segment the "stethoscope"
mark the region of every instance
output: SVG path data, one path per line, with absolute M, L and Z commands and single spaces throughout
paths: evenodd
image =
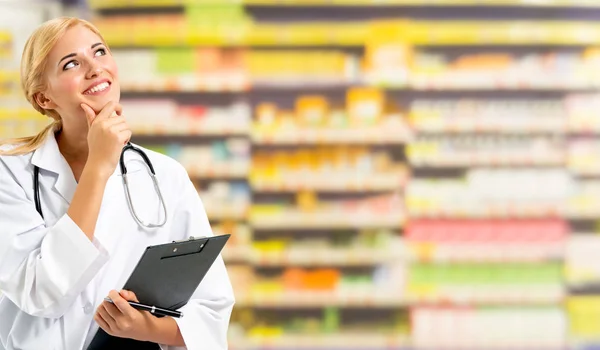
M 165 202 L 159 187 L 154 168 L 151 162 L 145 153 L 145 152 L 128 142 L 121 152 L 119 163 L 122 176 L 122 179 L 128 205 L 134 219 L 139 225 L 148 228 L 155 228 L 164 226 L 167 220 L 167 212 Z M 124 156 L 125 152 L 129 150 L 134 151 L 140 155 L 144 161 L 148 169 L 149 174 L 152 178 L 156 193 L 158 194 L 163 211 L 163 221 L 157 224 L 147 223 L 139 218 L 133 205 L 127 177 L 127 169 L 125 165 Z M 39 186 L 39 167 L 34 166 L 34 177 L 33 181 L 34 187 L 34 198 L 36 209 L 41 216 L 44 217 L 41 206 Z

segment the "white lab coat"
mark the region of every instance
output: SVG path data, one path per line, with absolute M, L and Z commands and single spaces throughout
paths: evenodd
M 170 157 L 144 149 L 153 164 L 166 205 L 168 213 L 166 226 L 156 229 L 145 229 L 136 224 L 127 205 L 119 165 L 107 183 L 92 243 L 66 213 L 77 185 L 70 167 L 59 151 L 55 138 L 52 133 L 40 148 L 32 153 L 20 156 L 0 156 L 0 293 L 0 350 L 71 350 L 87 348 L 98 328 L 93 318 L 96 309 L 111 289 L 121 289 L 147 246 L 198 236 L 213 235 L 202 203 L 184 168 Z M 205 277 L 188 304 L 181 309 L 185 316 L 176 320 L 188 349 L 218 350 L 227 349 L 227 331 L 234 300 L 232 289 L 223 260 L 219 257 Z M 128 151 L 125 158 L 134 205 L 139 216 L 147 222 L 157 223 L 162 217 L 159 201 L 150 178 L 140 157 L 134 152 Z M 40 194 L 44 219 L 36 211 L 33 196 L 33 163 L 40 168 Z M 181 348 L 162 346 L 162 348 L 172 350 Z

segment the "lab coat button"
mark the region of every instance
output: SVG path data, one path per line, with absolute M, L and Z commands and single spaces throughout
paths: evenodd
M 88 314 L 92 313 L 93 309 L 93 308 L 92 304 L 88 302 L 89 303 L 86 303 L 83 309 L 85 314 Z

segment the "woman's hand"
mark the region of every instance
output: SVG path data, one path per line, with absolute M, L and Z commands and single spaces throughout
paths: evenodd
M 87 163 L 98 168 L 95 169 L 108 177 L 113 173 L 118 163 L 122 149 L 126 143 L 130 140 L 132 133 L 124 117 L 121 116 L 122 110 L 121 105 L 115 102 L 108 102 L 98 114 L 88 105 L 81 103 L 81 107 L 85 112 L 88 123 L 89 129 L 87 138 L 89 151 Z
M 128 338 L 143 341 L 151 341 L 153 330 L 155 317 L 146 311 L 140 311 L 135 309 L 129 305 L 128 301 L 133 301 L 138 302 L 137 298 L 133 292 L 123 290 L 120 293 L 114 290 L 109 293 L 109 298 L 114 302 L 112 303 L 105 301 L 98 307 L 94 319 L 102 329 L 110 335 L 123 338 Z

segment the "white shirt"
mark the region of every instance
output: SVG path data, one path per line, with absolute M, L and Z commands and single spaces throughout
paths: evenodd
M 184 168 L 171 158 L 143 148 L 153 165 L 167 208 L 167 223 L 163 228 L 149 229 L 140 227 L 133 218 L 126 200 L 119 165 L 107 183 L 95 231 L 94 242 L 90 241 L 66 213 L 77 186 L 71 169 L 59 151 L 55 136 L 51 133 L 41 147 L 34 152 L 19 156 L 0 156 L 0 293 L 0 350 L 72 350 L 86 348 L 99 328 L 93 318 L 96 309 L 112 289 L 121 289 L 147 246 L 200 236 L 211 236 L 212 232 L 202 203 Z M 187 305 L 181 308 L 185 316 L 176 320 L 188 349 L 227 350 L 227 331 L 234 300 L 232 289 L 223 261 L 220 256 L 210 269 Z M 142 160 L 134 151 L 127 151 L 125 158 L 133 204 L 140 218 L 147 222 L 158 223 L 163 214 L 150 177 Z M 40 196 L 44 219 L 36 211 L 33 196 L 33 165 L 39 166 Z M 182 348 L 160 346 L 170 350 Z

